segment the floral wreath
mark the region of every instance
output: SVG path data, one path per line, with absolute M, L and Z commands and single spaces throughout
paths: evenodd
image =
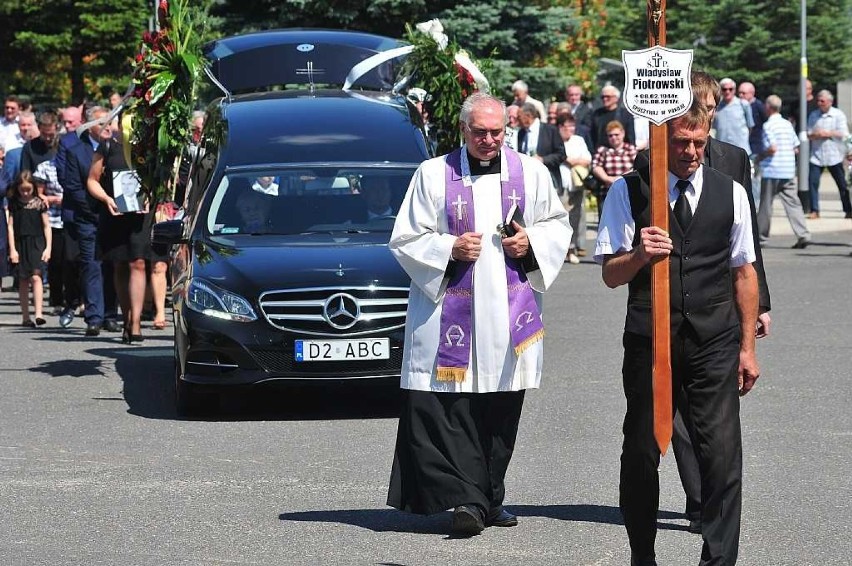
M 437 135 L 437 150 L 439 154 L 448 153 L 459 146 L 460 132 L 458 125 L 459 110 L 464 99 L 476 91 L 490 92 L 489 82 L 469 55 L 454 42 L 449 41 L 439 20 L 435 19 L 415 25 L 415 30 L 406 25 L 406 39 L 415 48 L 406 60 L 404 68 L 405 73 L 412 76 L 412 83 L 426 90 L 431 96 L 430 127 Z M 490 59 L 480 63 L 485 70 L 490 69 L 491 65 Z
M 190 10 L 188 0 L 160 0 L 157 12 L 159 31 L 144 32 L 141 47 L 134 60 L 132 74 L 132 89 L 122 121 L 125 157 L 131 168 L 135 170 L 140 180 L 142 190 L 153 203 L 169 200 L 171 190 L 170 183 L 183 150 L 190 140 L 190 122 L 196 90 L 204 64 L 200 43 L 202 16 Z

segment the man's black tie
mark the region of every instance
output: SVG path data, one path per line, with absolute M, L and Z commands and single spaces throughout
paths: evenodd
M 520 132 L 521 143 L 520 152 L 521 153 L 527 154 L 528 150 L 528 144 L 529 130 L 526 128 L 522 128 Z
M 691 222 L 693 215 L 690 205 L 686 197 L 685 191 L 690 186 L 690 182 L 685 180 L 678 180 L 675 187 L 679 192 L 679 194 L 674 207 L 674 215 L 682 230 L 685 232 Z

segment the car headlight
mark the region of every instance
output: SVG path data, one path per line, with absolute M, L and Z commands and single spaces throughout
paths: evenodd
M 256 320 L 257 316 L 250 304 L 245 298 L 221 288 L 205 280 L 199 279 L 192 279 L 189 284 L 187 292 L 186 303 L 188 307 L 195 311 L 208 316 L 239 322 L 250 322 Z

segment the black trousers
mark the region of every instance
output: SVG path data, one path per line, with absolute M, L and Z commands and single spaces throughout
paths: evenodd
M 673 391 L 684 390 L 701 480 L 701 515 L 703 543 L 700 565 L 733 566 L 737 558 L 741 515 L 742 453 L 737 376 L 740 330 L 733 328 L 704 343 L 699 343 L 688 324 L 684 324 L 679 332 L 672 337 L 672 363 Z M 650 337 L 624 333 L 623 384 L 628 406 L 623 426 L 624 438 L 621 460 L 620 487 L 620 506 L 627 530 L 633 555 L 639 559 L 653 558 L 659 497 L 659 469 L 660 453 L 653 434 L 652 347 Z
M 485 393 L 444 393 L 403 390 L 403 401 L 387 503 L 397 509 L 420 514 L 432 514 L 464 504 L 477 505 L 484 513 L 501 507 L 505 496 L 504 478 L 513 453 L 525 391 Z
M 701 482 L 698 462 L 690 435 L 692 425 L 688 415 L 688 401 L 685 392 L 682 388 L 676 395 L 676 413 L 674 418 L 672 442 L 672 448 L 675 458 L 681 483 L 686 496 L 685 511 L 686 518 L 690 520 L 700 520 L 701 514 Z
M 80 294 L 78 280 L 78 272 L 75 262 L 69 258 L 69 252 L 66 248 L 68 241 L 62 228 L 51 228 L 52 235 L 51 244 L 51 255 L 48 265 L 48 283 L 50 287 L 50 306 L 57 307 L 67 306 L 75 309 L 80 303 Z

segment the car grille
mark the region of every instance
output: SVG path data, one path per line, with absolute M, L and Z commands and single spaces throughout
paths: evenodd
M 276 328 L 302 334 L 339 337 L 368 335 L 387 332 L 404 326 L 409 292 L 408 287 L 387 287 L 365 286 L 361 287 L 335 287 L 296 289 L 269 291 L 261 294 L 259 300 L 260 309 L 266 320 Z

